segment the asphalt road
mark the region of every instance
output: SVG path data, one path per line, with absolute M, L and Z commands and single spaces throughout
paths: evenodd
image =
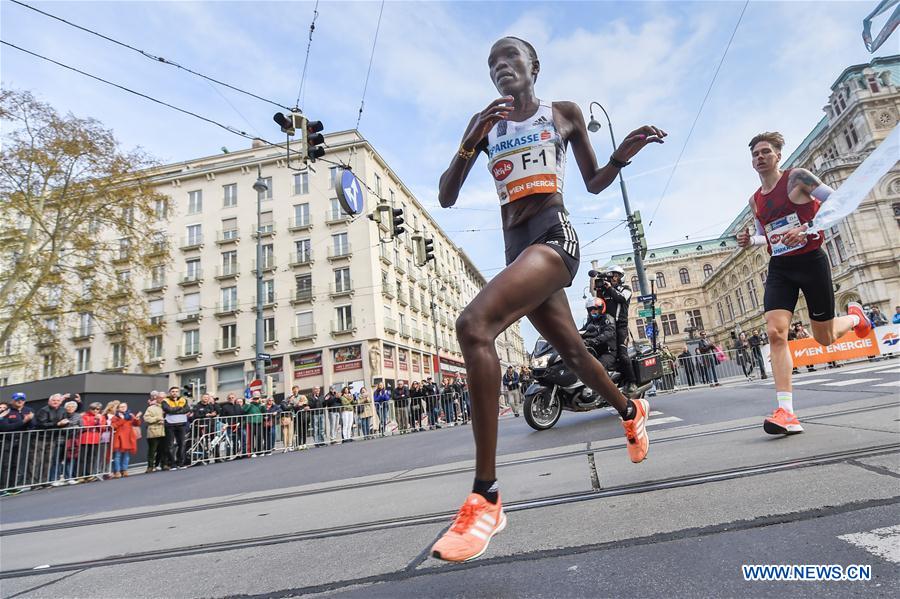
M 786 592 L 803 596 L 898 595 L 900 586 L 900 361 L 894 360 L 799 375 L 794 404 L 807 432 L 787 438 L 764 435 L 760 421 L 775 405 L 770 380 L 683 391 L 652 398 L 650 458 L 638 466 L 628 462 L 617 417 L 604 410 L 581 414 L 565 413 L 555 429 L 535 433 L 520 417 L 500 421 L 500 484 L 510 523 L 483 558 L 465 565 L 448 565 L 427 557 L 427 547 L 442 533 L 470 485 L 473 448 L 468 426 L 172 472 L 26 493 L 0 500 L 0 597 L 291 596 L 446 597 L 760 596 Z M 871 566 L 870 581 L 748 582 L 740 571 L 744 564 L 861 564 Z

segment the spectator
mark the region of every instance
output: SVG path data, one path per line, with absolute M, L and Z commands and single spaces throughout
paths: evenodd
M 233 391 L 227 395 L 226 400 L 219 408 L 220 420 L 223 426 L 227 429 L 232 446 L 231 451 L 233 455 L 243 454 L 242 431 L 241 423 L 243 415 L 243 400 L 237 396 Z M 146 422 L 147 416 L 144 417 Z
M 716 348 L 711 339 L 708 339 L 705 331 L 700 331 L 700 338 L 698 348 L 701 354 L 704 370 L 706 370 L 708 383 L 711 387 L 716 386 L 720 386 L 717 375 L 717 367 L 718 361 L 716 353 Z
M 895 313 L 892 318 L 892 323 L 895 324 L 900 324 L 900 305 L 899 305 L 895 307 Z
M 186 437 L 188 417 L 190 410 L 187 399 L 180 394 L 180 387 L 172 386 L 167 397 L 162 402 L 162 409 L 165 415 L 165 441 L 169 467 L 173 470 L 185 467 L 187 458 L 186 451 Z
M 444 377 L 443 384 L 441 391 L 441 404 L 444 415 L 444 420 L 447 426 L 454 426 L 455 416 L 453 412 L 454 408 L 454 390 L 449 377 Z
M 146 473 L 151 473 L 161 468 L 168 469 L 167 460 L 165 456 L 165 428 L 164 424 L 165 416 L 159 404 L 160 392 L 156 391 L 151 391 L 148 401 L 148 407 L 144 416 L 143 420 L 147 425 L 147 466 Z
M 112 445 L 113 453 L 112 478 L 128 477 L 128 468 L 131 456 L 137 452 L 137 443 L 141 422 L 141 411 L 134 415 L 129 411 L 127 403 L 121 401 L 117 406 L 116 412 L 113 416 L 111 422 L 112 427 L 115 432 Z
M 112 464 L 112 447 L 113 437 L 112 420 L 118 408 L 119 400 L 114 400 L 107 403 L 102 412 L 103 422 L 103 428 L 100 435 L 99 456 L 100 460 L 98 466 L 100 471 L 106 470 Z M 112 474 L 107 474 L 102 477 L 108 479 L 112 478 Z
M 437 386 L 431 377 L 428 376 L 422 388 L 429 418 L 429 430 L 439 426 L 438 422 L 440 410 L 439 396 Z
M 704 357 L 700 350 L 698 346 L 694 351 L 694 357 L 697 368 L 701 381 L 704 385 L 708 383 L 708 373 L 705 366 Z
M 340 424 L 341 412 L 341 398 L 339 393 L 332 387 L 326 396 L 324 402 L 328 415 L 328 423 L 330 428 L 329 435 L 329 440 L 332 444 L 337 442 L 337 435 Z
M 85 481 L 97 475 L 100 470 L 101 452 L 100 442 L 102 433 L 105 428 L 105 418 L 102 412 L 102 404 L 98 402 L 89 404 L 89 409 L 81 416 L 82 428 L 79 440 L 79 455 L 78 476 L 81 481 Z
M 372 397 L 370 396 L 366 387 L 362 387 L 359 392 L 357 399 L 359 418 L 359 425 L 364 439 L 368 439 L 372 437 L 371 426 L 372 418 L 374 415 L 374 410 Z
M 200 402 L 192 407 L 189 417 L 191 434 L 191 443 L 196 447 L 202 437 L 210 435 L 209 439 L 215 431 L 215 419 L 218 414 L 218 407 L 209 393 L 205 393 L 201 395 Z M 211 456 L 204 455 L 200 458 L 205 459 Z M 208 448 L 208 445 L 201 446 Z
M 453 419 L 454 425 L 462 422 L 462 416 L 461 403 L 463 388 L 460 377 L 456 377 L 451 384 L 452 394 Z
M 422 421 L 422 404 L 425 397 L 425 393 L 419 381 L 415 381 L 409 390 L 410 402 L 410 414 L 412 426 L 414 431 L 425 430 Z
M 397 417 L 398 428 L 402 435 L 409 431 L 409 390 L 406 386 L 405 381 L 400 380 L 392 395 L 395 413 Z
M 314 387 L 311 395 L 309 398 L 309 405 L 312 417 L 314 441 L 316 448 L 325 445 L 326 427 L 326 420 L 325 397 L 322 395 L 320 387 Z
M 761 350 L 761 346 L 763 342 L 758 329 L 753 331 L 751 336 L 749 338 L 749 342 L 753 358 L 756 362 L 757 366 L 759 369 L 761 378 L 764 379 L 768 378 L 765 367 Z
M 386 429 L 389 418 L 391 394 L 385 387 L 383 382 L 379 382 L 376 387 L 374 398 L 378 420 L 378 424 L 379 432 L 383 437 L 386 433 Z
M 34 428 L 43 432 L 34 438 L 34 446 L 35 455 L 33 464 L 37 471 L 35 475 L 35 482 L 39 484 L 51 484 L 56 487 L 63 483 L 57 482 L 62 473 L 61 458 L 65 451 L 65 441 L 64 436 L 61 432 L 69 423 L 63 403 L 64 399 L 69 399 L 69 394 L 64 395 L 56 393 L 49 397 L 47 404 L 41 407 L 35 414 L 34 423 Z M 79 402 L 80 397 L 76 396 Z
M 264 439 L 265 449 L 267 453 L 273 452 L 276 444 L 277 428 L 277 424 L 280 419 L 280 415 L 281 409 L 279 405 L 274 402 L 274 398 L 270 396 L 266 398 L 265 404 L 263 409 L 264 425 Z
M 64 478 L 68 480 L 70 484 L 76 484 L 79 449 L 80 433 L 78 429 L 82 427 L 82 413 L 78 412 L 80 404 L 72 399 L 64 403 L 64 407 L 68 421 L 64 442 L 63 473 Z
M 350 391 L 349 387 L 344 387 L 341 392 L 340 400 L 341 404 L 341 422 L 342 442 L 352 442 L 354 416 L 356 400 Z
M 307 439 L 310 417 L 309 419 L 310 407 L 308 397 L 302 394 L 298 394 L 294 406 L 297 424 L 296 426 L 297 442 L 298 449 L 307 449 Z
M 9 489 L 16 487 L 25 487 L 18 490 L 27 490 L 26 484 L 31 485 L 31 474 L 29 466 L 29 451 L 27 435 L 9 435 L 9 441 L 3 444 L 3 450 L 0 456 L 0 462 L 3 466 L 3 474 L 0 480 L 0 488 Z M 6 410 L 6 415 L 0 418 L 0 432 L 13 433 L 24 433 L 33 427 L 34 412 L 25 405 L 26 401 L 26 393 L 18 392 L 13 394 Z
M 695 373 L 693 359 L 687 346 L 685 346 L 682 352 L 678 357 L 681 367 L 689 387 L 695 386 Z
M 519 403 L 519 388 L 520 382 L 519 375 L 510 364 L 502 378 L 504 393 L 507 405 L 511 408 L 515 417 L 519 417 L 520 408 Z
M 874 327 L 881 326 L 888 324 L 888 320 L 880 310 L 878 307 L 873 306 L 872 309 L 870 319 Z
M 244 427 L 246 431 L 246 450 L 250 455 L 251 458 L 257 457 L 263 448 L 263 414 L 264 408 L 260 403 L 261 395 L 260 391 L 253 391 L 250 401 L 243 406 L 243 412 L 246 417 L 244 421 Z
M 284 452 L 293 451 L 295 447 L 294 420 L 295 409 L 297 398 L 299 394 L 299 386 L 293 386 L 291 395 L 285 396 L 279 405 L 280 409 L 280 429 Z

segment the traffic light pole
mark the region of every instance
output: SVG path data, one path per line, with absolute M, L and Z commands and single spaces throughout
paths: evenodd
M 256 319 L 256 350 L 255 363 L 256 379 L 262 381 L 264 374 L 264 361 L 258 357 L 264 351 L 264 326 L 263 303 L 263 263 L 261 217 L 261 208 L 262 194 L 268 189 L 267 185 L 261 175 L 261 165 L 258 165 L 258 177 L 252 188 L 257 192 L 257 224 L 256 247 L 256 280 L 257 284 Z M 271 393 L 271 389 L 266 391 Z
M 431 305 L 431 318 L 433 323 L 435 352 L 437 367 L 435 372 L 436 376 L 436 384 L 439 391 L 442 389 L 443 381 L 440 357 L 440 346 L 438 340 L 438 325 L 436 315 L 436 303 L 433 288 L 434 278 L 429 278 L 429 289 Z

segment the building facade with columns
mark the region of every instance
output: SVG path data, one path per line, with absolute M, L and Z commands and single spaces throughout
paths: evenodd
M 254 376 L 254 358 L 258 352 L 272 356 L 265 373 L 272 378 L 275 393 L 288 392 L 295 383 L 302 389 L 350 383 L 369 386 L 379 381 L 418 380 L 441 373 L 464 376 L 465 366 L 454 329 L 455 317 L 487 282 L 463 250 L 455 245 L 373 147 L 354 130 L 326 135 L 329 161 L 348 165 L 368 187 L 365 210 L 369 213 L 379 200 L 404 210 L 407 232 L 391 241 L 388 224 L 343 214 L 334 191 L 339 168 L 319 160 L 312 169 L 297 170 L 298 163 L 287 164 L 285 150 L 255 142 L 251 148 L 160 167 L 152 175 L 158 190 L 168 197 L 168 205 L 160 207 L 159 240 L 169 244 L 169 258 L 152 268 L 146 281 L 135 281 L 157 332 L 147 337 L 145 351 L 128 353 L 114 348 L 108 335 L 94 326 L 83 335 L 67 334 L 79 322 L 63 323 L 60 341 L 73 356 L 72 364 L 54 371 L 31 371 L 22 356 L 35 351 L 29 331 L 21 331 L 0 358 L 3 383 L 8 384 L 75 373 L 109 371 L 166 374 L 171 385 L 192 385 L 219 396 L 242 391 Z M 518 323 L 500 336 L 495 344 L 502 363 L 520 365 L 527 359 Z M 415 265 L 412 236 L 417 231 L 434 238 L 435 259 L 422 268 Z M 257 268 L 263 272 L 264 344 L 256 348 Z M 260 195 L 260 227 L 257 231 L 257 192 L 253 189 L 258 167 L 269 188 Z M 256 236 L 261 236 L 263 260 L 257 265 Z
M 781 169 L 804 167 L 836 190 L 900 121 L 900 55 L 874 58 L 870 63 L 850 66 L 843 71 L 832 86 L 824 109 L 825 115 L 790 156 L 784 159 Z M 830 259 L 838 314 L 845 313 L 847 302 L 856 301 L 868 307 L 877 307 L 889 317 L 900 302 L 900 169 L 899 162 L 863 200 L 858 208 L 838 225 L 826 231 L 823 247 Z M 663 307 L 663 317 L 670 309 L 679 319 L 686 309 L 684 303 L 688 298 L 699 300 L 706 330 L 722 343 L 729 343 L 733 333 L 766 328 L 761 301 L 769 262 L 765 247 L 737 248 L 734 240 L 737 233 L 752 226 L 752 215 L 748 204 L 719 237 L 709 241 L 724 248 L 709 275 L 703 277 L 699 290 L 694 289 L 693 283 L 657 288 L 658 304 Z M 679 248 L 651 248 L 648 252 L 648 277 L 654 277 L 654 270 L 668 274 L 689 267 L 681 253 L 674 255 L 671 250 Z M 809 324 L 809 313 L 802 293 L 795 311 L 795 320 Z M 662 320 L 660 340 L 678 346 L 688 339 L 685 334 L 666 336 Z M 627 268 L 629 255 L 612 257 Z M 631 306 L 636 319 L 638 306 Z

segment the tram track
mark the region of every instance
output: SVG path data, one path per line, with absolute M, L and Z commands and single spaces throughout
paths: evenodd
M 454 516 L 453 511 L 400 517 L 304 531 L 284 532 L 249 539 L 191 545 L 111 556 L 102 558 L 31 568 L 0 571 L 0 580 L 5 579 L 91 569 L 114 565 L 221 552 L 276 545 L 300 541 L 334 538 L 363 533 L 425 525 L 447 523 Z M 587 501 L 701 485 L 804 468 L 842 463 L 851 463 L 855 460 L 900 452 L 900 443 L 886 444 L 807 457 L 659 479 L 650 481 L 550 496 L 507 503 L 503 508 L 510 513 Z M 34 533 L 53 529 L 35 527 Z
M 470 466 L 466 466 L 408 476 L 400 475 L 379 480 L 334 485 L 309 489 L 270 494 L 264 496 L 228 499 L 227 507 L 260 504 L 287 499 L 320 495 L 335 492 L 418 481 L 467 473 L 474 469 Z M 5 529 L 0 529 L 0 538 L 10 536 L 98 525 L 199 512 L 225 507 L 221 500 L 194 505 L 92 518 L 81 518 L 76 520 Z M 498 462 L 498 468 L 544 462 L 616 451 L 621 451 L 622 447 L 592 447 L 588 444 L 587 448 Z M 667 443 L 694 439 L 756 429 L 760 426 L 756 423 L 706 431 L 691 431 L 652 441 L 654 446 Z M 900 407 L 900 402 L 891 402 L 861 408 L 841 410 L 804 418 L 805 423 L 851 414 L 856 414 L 893 407 Z

